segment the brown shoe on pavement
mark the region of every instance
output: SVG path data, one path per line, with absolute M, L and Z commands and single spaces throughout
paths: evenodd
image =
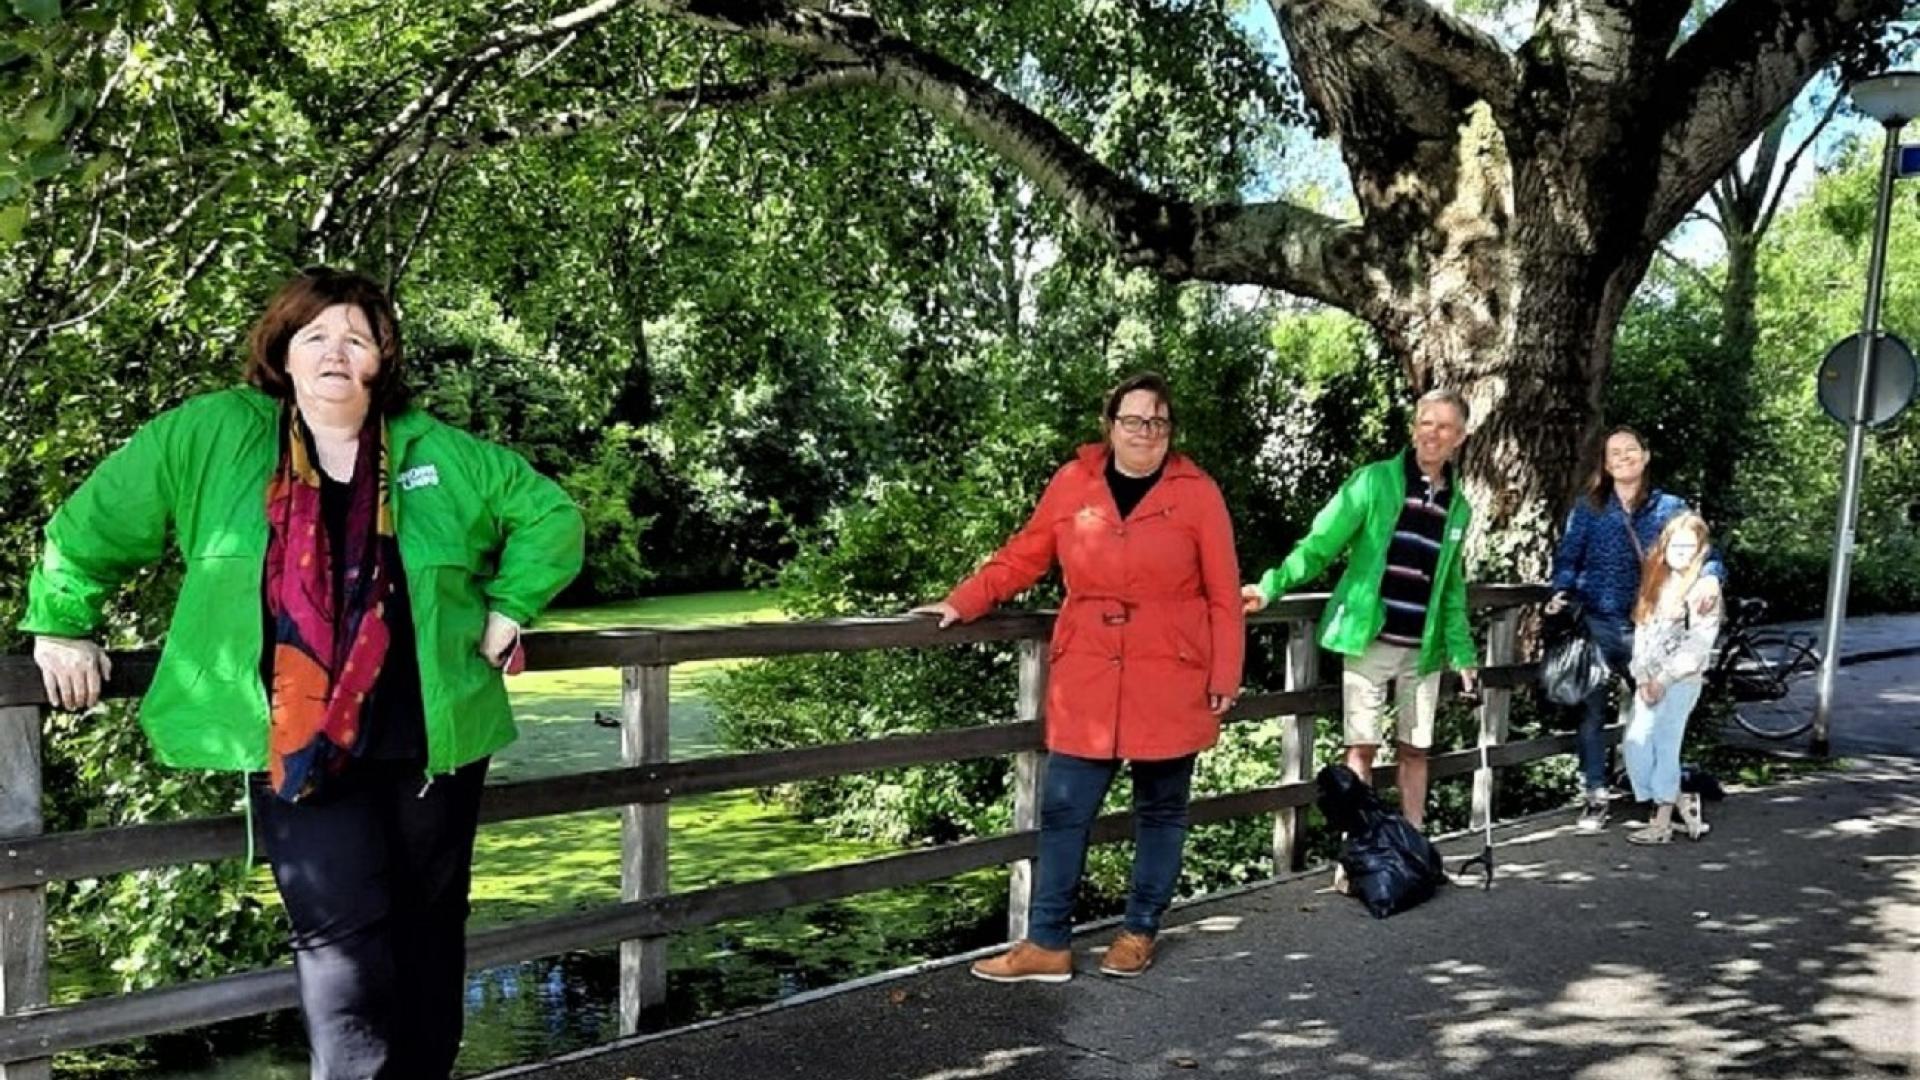
M 1110 945 L 1101 963 L 1100 970 L 1102 974 L 1116 977 L 1129 978 L 1139 976 L 1152 964 L 1155 944 L 1153 937 L 1129 930 L 1122 930 Z
M 1030 981 L 1060 983 L 1068 981 L 1074 974 L 1071 949 L 1050 949 L 1022 939 L 1005 953 L 977 961 L 971 967 L 972 974 L 987 981 L 1010 983 Z

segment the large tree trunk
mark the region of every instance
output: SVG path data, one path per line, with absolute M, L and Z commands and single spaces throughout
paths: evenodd
M 1448 387 L 1462 392 L 1474 411 L 1471 434 L 1462 451 L 1461 469 L 1480 524 L 1470 541 L 1470 556 L 1482 573 L 1536 580 L 1547 573 L 1549 551 L 1598 416 L 1591 403 L 1597 380 L 1582 371 L 1597 342 L 1610 340 L 1616 319 L 1600 320 L 1601 298 L 1583 293 L 1576 273 L 1553 280 L 1513 278 L 1494 294 L 1519 312 L 1502 324 L 1498 336 L 1464 343 L 1454 334 L 1423 332 L 1416 328 L 1443 325 L 1451 310 L 1442 300 L 1407 325 L 1388 328 L 1385 337 L 1406 360 L 1411 383 L 1417 388 Z
M 1461 463 L 1467 489 L 1480 517 L 1469 551 L 1482 573 L 1538 578 L 1548 572 L 1548 552 L 1601 416 L 1599 405 L 1611 343 L 1630 288 L 1546 237 L 1564 238 L 1567 230 L 1554 222 L 1528 222 L 1485 207 L 1481 213 L 1442 215 L 1453 227 L 1440 230 L 1437 255 L 1422 274 L 1400 283 L 1373 319 L 1388 348 L 1399 358 L 1416 393 L 1445 386 L 1465 395 L 1473 413 Z M 1510 207 L 1511 182 L 1504 168 L 1489 167 L 1464 189 Z M 1493 222 L 1514 222 L 1509 233 L 1493 228 Z
M 1499 116 L 1484 101 L 1454 109 L 1422 88 L 1434 82 L 1432 72 L 1384 49 L 1374 56 L 1349 37 L 1355 29 L 1323 11 L 1293 14 L 1290 43 L 1319 81 L 1307 87 L 1325 103 L 1335 126 L 1361 137 L 1342 143 L 1371 238 L 1400 257 L 1387 262 L 1356 310 L 1377 328 L 1417 393 L 1442 386 L 1463 392 L 1474 411 L 1461 463 L 1467 489 L 1479 515 L 1469 554 L 1480 573 L 1538 579 L 1548 572 L 1552 542 L 1597 426 L 1615 329 L 1648 260 L 1640 232 L 1652 176 L 1615 175 L 1597 166 L 1622 136 L 1604 123 L 1605 110 L 1558 101 Z M 1394 106 L 1399 124 L 1427 135 L 1409 143 L 1364 136 Z

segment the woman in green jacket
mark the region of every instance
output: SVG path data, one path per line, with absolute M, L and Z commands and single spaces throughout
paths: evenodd
M 71 710 L 93 705 L 110 670 L 95 636 L 112 589 L 161 556 L 170 531 L 187 567 L 158 668 L 139 712 L 158 759 L 172 766 L 244 771 L 276 881 L 287 907 L 315 1078 L 448 1077 L 463 1030 L 464 934 L 474 836 L 487 759 L 515 736 L 501 671 L 517 660 L 519 632 L 580 569 L 584 527 L 570 499 L 517 455 L 442 424 L 408 405 L 396 312 L 382 288 L 362 275 L 314 268 L 282 286 L 252 331 L 245 387 L 201 395 L 151 421 L 101 464 L 49 522 L 24 621 L 52 703 Z

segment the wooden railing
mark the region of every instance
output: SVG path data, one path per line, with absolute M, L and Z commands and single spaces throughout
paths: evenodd
M 640 628 L 529 634 L 528 667 L 533 670 L 621 667 L 623 767 L 487 786 L 480 811 L 483 824 L 618 807 L 623 813 L 622 900 L 604 907 L 471 933 L 467 966 L 476 970 L 620 942 L 622 1031 L 633 1032 L 665 1001 L 668 935 L 719 921 L 930 881 L 999 865 L 1011 866 L 1009 937 L 1024 934 L 1036 824 L 1050 612 L 1007 613 L 941 631 L 926 617 L 895 617 L 657 630 Z M 240 815 L 42 835 L 40 745 L 44 691 L 29 657 L 0 656 L 0 1045 L 0 1080 L 45 1080 L 55 1053 L 297 1007 L 294 973 L 288 965 L 49 1008 L 45 890 L 48 883 L 245 855 L 245 822 Z M 983 642 L 1014 642 L 1019 654 L 1017 700 L 1008 723 L 761 753 L 669 761 L 669 674 L 674 663 L 877 649 L 946 647 Z M 1010 755 L 1014 757 L 1013 832 L 686 893 L 670 891 L 667 809 L 674 798 L 899 767 Z M 1190 810 L 1194 824 L 1271 813 L 1276 873 L 1301 863 L 1301 810 L 1314 800 L 1311 757 L 1316 716 L 1340 709 L 1338 682 L 1321 680 L 1313 625 L 1326 597 L 1305 595 L 1284 598 L 1250 621 L 1255 626 L 1286 625 L 1284 690 L 1247 695 L 1228 716 L 1230 723 L 1279 718 L 1284 725 L 1279 784 L 1195 800 Z M 1546 597 L 1540 586 L 1483 586 L 1472 589 L 1471 604 L 1487 618 L 1479 742 L 1491 748 L 1483 770 L 1477 748 L 1432 756 L 1433 779 L 1474 772 L 1473 821 L 1477 828 L 1493 815 L 1493 769 L 1572 750 L 1572 735 L 1507 743 L 1510 689 L 1532 677 L 1533 667 L 1514 662 L 1520 609 Z M 108 696 L 137 696 L 152 678 L 155 653 L 116 654 Z M 1130 836 L 1128 814 L 1101 817 L 1094 838 L 1103 844 Z M 1392 783 L 1391 766 L 1376 769 L 1376 784 Z

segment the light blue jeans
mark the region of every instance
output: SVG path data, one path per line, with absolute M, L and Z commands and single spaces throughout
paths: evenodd
M 1680 752 L 1688 719 L 1701 693 L 1702 681 L 1696 677 L 1666 687 L 1665 692 L 1657 703 L 1649 705 L 1635 692 L 1632 699 L 1631 716 L 1622 740 L 1621 749 L 1636 799 L 1661 804 L 1671 804 L 1677 801 L 1680 785 Z

